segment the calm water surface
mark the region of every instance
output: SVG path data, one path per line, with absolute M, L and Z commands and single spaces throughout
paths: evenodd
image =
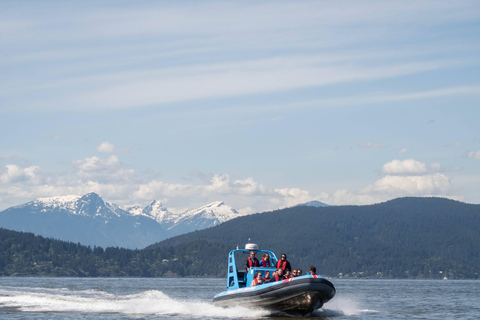
M 212 296 L 225 289 L 225 279 L 201 279 L 93 278 L 84 279 L 74 278 L 0 278 L 0 319 L 160 319 L 164 320 L 245 319 L 273 319 L 266 310 L 241 308 L 225 309 L 212 306 Z M 346 280 L 332 279 L 337 291 L 336 297 L 313 314 L 310 318 L 315 319 L 351 320 L 358 319 L 480 319 L 480 281 L 432 280 Z

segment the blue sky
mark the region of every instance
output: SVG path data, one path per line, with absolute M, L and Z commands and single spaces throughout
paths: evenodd
M 238 1 L 134 1 L 67 1 L 3 1 L 0 13 L 0 210 L 38 198 L 95 192 L 120 205 L 145 205 L 156 198 L 172 211 L 180 211 L 220 200 L 242 212 L 262 212 L 314 200 L 334 205 L 375 203 L 402 196 L 439 196 L 480 204 L 480 1 Z

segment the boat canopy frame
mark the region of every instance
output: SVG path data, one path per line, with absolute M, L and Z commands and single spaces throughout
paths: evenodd
M 227 290 L 235 290 L 241 288 L 247 287 L 252 282 L 254 278 L 254 274 L 258 272 L 262 272 L 262 277 L 264 277 L 266 271 L 270 271 L 271 273 L 277 269 L 275 267 L 251 267 L 248 271 L 240 265 L 237 265 L 237 259 L 241 256 L 238 254 L 248 254 L 252 251 L 256 253 L 268 253 L 270 257 L 271 264 L 274 266 L 278 260 L 276 256 L 273 252 L 269 250 L 249 249 L 235 249 L 230 251 L 228 258 Z

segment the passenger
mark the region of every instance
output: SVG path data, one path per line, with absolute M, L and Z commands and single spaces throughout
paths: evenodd
M 294 269 L 292 272 L 292 277 L 296 277 L 297 275 L 297 269 Z
M 294 277 L 289 270 L 286 270 L 284 273 L 284 278 L 287 279 L 292 278 Z
M 278 268 L 282 268 L 283 272 L 284 271 L 288 270 L 291 271 L 291 266 L 288 260 L 286 260 L 287 258 L 286 254 L 282 254 L 281 256 L 281 260 L 278 261 L 276 267 Z
M 271 277 L 270 276 L 270 271 L 266 271 L 263 279 L 264 282 L 268 282 L 269 281 Z
M 283 275 L 283 270 L 280 268 L 278 268 L 276 272 L 272 277 L 271 277 L 269 282 L 272 282 L 281 281 L 285 279 Z
M 259 267 L 259 262 L 257 258 L 254 256 L 256 255 L 254 251 L 251 251 L 250 253 L 250 257 L 247 258 L 246 266 L 246 270 L 249 271 L 250 268 L 253 267 Z
M 255 275 L 255 276 L 251 284 L 251 286 L 255 286 L 261 284 L 265 283 L 264 282 L 262 278 L 262 274 L 261 272 L 257 272 Z
M 308 271 L 310 275 L 317 275 L 316 272 L 316 268 L 314 266 L 310 266 Z
M 270 259 L 270 257 L 268 253 L 264 253 L 262 259 L 260 261 L 260 266 L 265 267 L 271 267 L 272 265 Z
M 302 272 L 304 272 L 300 269 L 297 269 L 297 277 L 300 276 L 302 276 Z

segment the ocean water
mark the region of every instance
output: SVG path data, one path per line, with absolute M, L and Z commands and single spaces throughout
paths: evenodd
M 213 296 L 224 289 L 226 284 L 224 279 L 210 279 L 110 278 L 6 278 L 0 278 L 0 319 L 160 319 L 164 320 L 245 319 L 273 319 L 266 310 L 247 308 L 238 308 L 226 309 L 215 307 L 212 303 Z M 480 281 L 440 280 L 357 280 L 331 279 L 337 290 L 336 297 L 311 315 L 312 319 L 450 319 L 480 319 Z

